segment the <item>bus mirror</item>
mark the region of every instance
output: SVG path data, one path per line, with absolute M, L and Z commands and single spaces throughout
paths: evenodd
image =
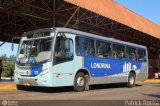
M 66 38 L 66 35 L 64 33 L 60 33 L 60 37 Z
M 21 39 L 18 37 L 13 37 L 11 41 L 12 43 L 11 50 L 14 51 L 14 42 L 15 38 L 17 40 Z
M 12 43 L 11 48 L 12 51 L 14 51 L 14 38 L 12 38 L 11 43 Z
M 65 42 L 66 49 L 69 49 L 70 47 L 70 40 L 68 38 Z

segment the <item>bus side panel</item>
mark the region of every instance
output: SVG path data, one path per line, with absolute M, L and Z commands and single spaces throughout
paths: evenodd
M 84 67 L 89 70 L 91 78 L 90 83 L 93 84 L 99 84 L 110 83 L 127 82 L 128 80 L 128 75 L 131 70 L 136 70 L 138 74 L 139 70 L 140 71 L 142 64 L 141 62 L 136 62 L 125 60 L 118 60 L 110 59 L 98 58 L 84 57 Z
M 61 63 L 53 66 L 53 74 L 54 78 L 53 81 L 53 85 L 54 87 L 59 86 L 72 86 L 74 85 L 74 81 L 75 75 L 78 70 L 78 69 L 82 68 L 82 63 L 83 65 L 82 60 L 83 60 L 82 57 L 78 56 L 75 56 L 73 60 L 68 62 Z M 58 73 L 59 75 L 60 73 L 59 77 L 56 77 Z
M 101 84 L 114 83 L 120 83 L 127 82 L 127 80 L 128 74 L 122 73 L 124 74 L 118 74 L 106 77 L 91 77 L 90 83 L 93 84 Z
M 146 63 L 142 63 L 142 66 L 139 73 L 137 73 L 136 77 L 136 81 L 143 81 L 147 79 L 148 79 L 148 64 Z

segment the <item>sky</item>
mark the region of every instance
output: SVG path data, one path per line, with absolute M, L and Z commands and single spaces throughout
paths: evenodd
M 6 43 L 0 47 L 0 56 L 6 54 L 8 58 L 10 55 L 15 55 L 15 57 L 18 49 L 18 44 L 14 44 L 14 50 L 12 52 L 12 43 Z M 0 44 L 2 43 L 1 41 Z
M 160 0 L 113 0 L 120 4 L 132 11 L 146 18 L 151 21 L 160 26 Z M 0 47 L 0 55 L 6 54 L 7 56 L 12 55 L 16 55 L 18 47 L 17 43 L 16 45 L 15 43 L 14 50 L 13 52 L 11 49 L 11 43 L 6 43 Z M 2 43 L 1 41 L 0 44 Z
M 160 26 L 160 0 L 113 0 L 120 4 L 132 11 L 146 18 L 151 21 Z

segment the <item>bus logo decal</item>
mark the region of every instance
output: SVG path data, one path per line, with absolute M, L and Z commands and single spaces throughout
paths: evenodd
M 91 68 L 102 68 L 106 69 L 104 68 L 110 69 L 111 68 L 110 64 L 104 63 L 92 63 L 91 61 Z
M 134 62 L 126 60 L 121 60 L 105 59 L 95 58 L 89 57 L 85 57 L 84 60 L 84 67 L 88 69 L 91 74 L 92 77 L 102 77 L 107 75 L 107 76 L 123 73 L 128 72 L 132 70 L 133 70 L 137 71 L 141 69 L 142 63 L 140 62 Z
M 132 65 L 129 61 L 128 63 L 125 62 L 123 66 L 123 72 L 127 72 L 133 70 L 137 70 L 137 66 L 136 65 Z

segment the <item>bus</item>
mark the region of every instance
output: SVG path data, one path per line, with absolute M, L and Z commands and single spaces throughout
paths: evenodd
M 90 85 L 100 84 L 117 83 L 125 83 L 129 87 L 134 87 L 136 81 L 145 81 L 148 77 L 148 55 L 147 48 L 144 46 L 132 43 L 122 41 L 111 38 L 101 36 L 72 29 L 66 28 L 56 27 L 58 28 L 46 28 L 25 32 L 22 36 L 20 42 L 16 60 L 15 68 L 15 72 L 14 79 L 18 89 L 21 89 L 21 85 L 22 87 L 28 86 L 53 87 L 72 86 L 75 91 L 84 91 Z

